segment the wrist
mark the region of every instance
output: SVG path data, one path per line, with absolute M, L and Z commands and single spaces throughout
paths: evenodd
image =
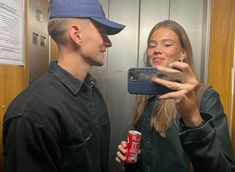
M 193 111 L 191 111 L 193 112 L 187 115 L 182 115 L 182 119 L 185 126 L 191 128 L 195 128 L 199 126 L 200 126 L 203 121 L 203 119 L 200 114 L 200 113 L 198 109 Z

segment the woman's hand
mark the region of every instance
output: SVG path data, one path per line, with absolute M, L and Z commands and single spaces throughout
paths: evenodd
M 118 149 L 115 160 L 120 163 L 124 163 L 126 159 L 125 155 L 127 151 L 126 150 L 127 142 L 126 141 L 122 141 L 121 144 L 118 145 Z
M 174 67 L 175 68 L 181 71 L 183 76 L 180 83 L 178 82 L 170 81 L 155 77 L 151 79 L 157 83 L 176 91 L 170 92 L 160 96 L 158 98 L 163 100 L 164 99 L 175 99 L 177 111 L 180 113 L 186 126 L 191 127 L 196 127 L 201 124 L 202 120 L 198 107 L 198 101 L 197 92 L 199 85 L 199 83 L 195 76 L 190 67 L 187 63 L 179 62 L 174 62 L 170 64 L 171 68 L 159 66 L 156 67 L 158 71 L 165 73 L 173 73 L 178 71 L 174 71 Z

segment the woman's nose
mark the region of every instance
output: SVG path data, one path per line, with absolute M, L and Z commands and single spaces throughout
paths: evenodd
M 162 52 L 160 47 L 158 46 L 157 45 L 154 49 L 154 54 L 156 55 L 161 53 Z

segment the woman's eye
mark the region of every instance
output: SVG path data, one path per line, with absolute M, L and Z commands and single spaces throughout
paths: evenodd
M 165 47 L 169 47 L 173 44 L 164 44 Z
M 153 48 L 157 46 L 155 45 L 150 45 L 152 44 L 148 45 L 148 48 Z

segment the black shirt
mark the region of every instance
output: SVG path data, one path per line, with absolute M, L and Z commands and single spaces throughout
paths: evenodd
M 10 105 L 4 117 L 3 132 L 3 137 L 5 164 L 5 171 L 8 172 L 90 172 L 108 172 L 108 164 L 110 123 L 106 106 L 100 93 L 95 86 L 95 80 L 88 74 L 84 82 L 75 78 L 55 63 L 51 63 L 48 73 L 36 81 L 19 95 L 15 99 Z

